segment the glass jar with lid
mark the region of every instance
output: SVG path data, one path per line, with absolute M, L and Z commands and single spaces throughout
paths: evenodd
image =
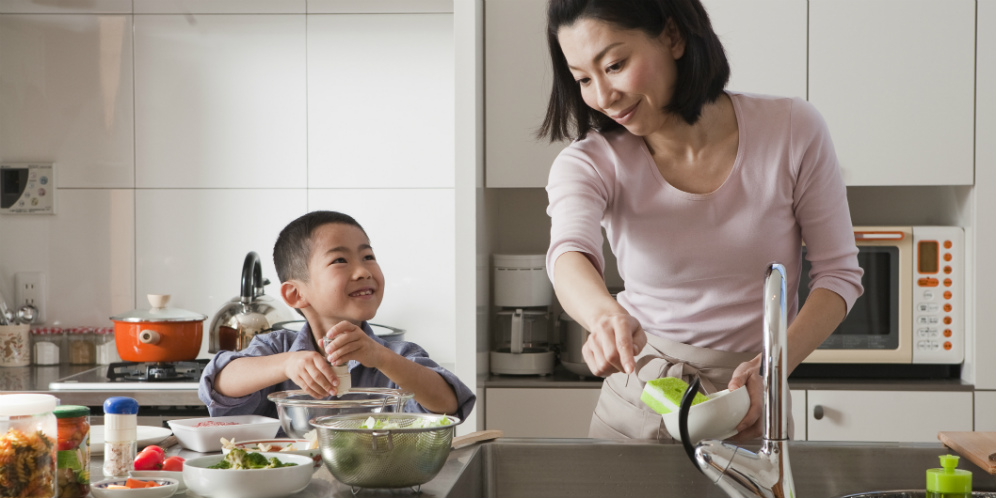
M 113 327 L 98 327 L 93 330 L 93 335 L 96 352 L 96 363 L 100 365 L 105 365 L 121 361 L 117 351 Z
M 58 433 L 56 418 L 53 412 L 59 401 L 53 396 L 42 394 L 0 394 L 0 454 L 9 460 L 0 468 L 4 484 L 0 492 L 4 496 L 54 498 L 56 491 L 56 454 Z
M 90 428 L 90 410 L 87 406 L 71 405 L 62 405 L 55 408 L 54 413 L 57 420 L 58 441 L 57 446 L 57 466 L 56 477 L 58 498 L 84 498 L 90 491 L 90 450 L 89 446 Z
M 94 340 L 93 328 L 89 327 L 74 327 L 67 330 L 67 346 L 68 350 L 69 364 L 74 365 L 91 365 L 96 363 L 96 352 Z
M 65 343 L 65 335 L 63 329 L 58 327 L 43 327 L 31 329 L 31 343 L 32 361 L 34 365 L 41 366 L 45 366 L 58 365 L 65 362 L 67 357 Z

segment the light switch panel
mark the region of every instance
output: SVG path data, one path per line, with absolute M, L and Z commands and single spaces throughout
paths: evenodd
M 55 214 L 55 198 L 56 186 L 54 172 L 54 165 L 50 163 L 19 163 L 15 164 L 0 164 L 0 214 Z

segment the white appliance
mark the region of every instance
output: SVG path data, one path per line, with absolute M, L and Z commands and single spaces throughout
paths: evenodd
M 496 255 L 494 257 L 494 303 L 497 308 L 492 335 L 492 349 L 490 353 L 490 369 L 493 374 L 504 375 L 549 375 L 553 373 L 556 356 L 550 344 L 552 325 L 549 307 L 553 300 L 553 288 L 547 276 L 545 266 L 545 255 Z

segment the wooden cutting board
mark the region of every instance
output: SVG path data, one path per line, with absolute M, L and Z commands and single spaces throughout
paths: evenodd
M 949 432 L 943 431 L 938 433 L 938 440 L 992 475 L 996 475 L 996 432 Z

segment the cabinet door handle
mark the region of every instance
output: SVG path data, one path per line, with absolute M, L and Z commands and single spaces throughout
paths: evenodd
M 822 405 L 815 405 L 814 408 L 813 412 L 813 416 L 815 420 L 821 420 L 824 416 L 824 409 Z

